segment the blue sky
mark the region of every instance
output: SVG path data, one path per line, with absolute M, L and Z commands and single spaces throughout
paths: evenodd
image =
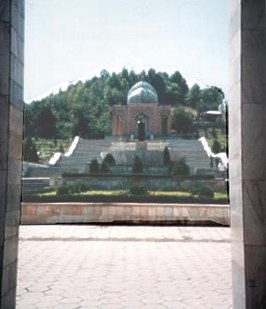
M 228 0 L 26 0 L 25 49 L 25 100 L 28 101 L 50 91 L 60 85 L 63 89 L 70 81 L 74 82 L 80 79 L 84 80 L 98 74 L 102 69 L 106 69 L 110 72 L 118 72 L 124 67 L 138 72 L 144 69 L 154 68 L 158 71 L 165 71 L 169 73 L 179 70 L 190 83 L 197 81 L 203 85 L 215 85 L 221 87 L 227 94 L 228 88 L 228 47 L 229 17 Z

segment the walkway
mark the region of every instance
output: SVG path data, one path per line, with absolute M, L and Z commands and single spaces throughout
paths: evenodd
M 109 309 L 147 309 L 167 308 L 172 309 L 192 308 L 203 309 L 211 308 L 220 309 L 232 308 L 231 285 L 230 229 L 213 227 L 159 227 L 113 226 L 78 226 L 21 226 L 20 231 L 17 302 L 17 309 L 47 308 L 78 309 L 90 308 Z

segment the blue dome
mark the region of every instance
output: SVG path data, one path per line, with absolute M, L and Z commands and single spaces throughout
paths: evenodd
M 129 90 L 127 98 L 127 103 L 130 104 L 134 103 L 132 104 L 140 103 L 138 104 L 145 103 L 153 103 L 157 104 L 158 102 L 158 96 L 156 91 L 153 86 L 152 86 L 148 83 L 144 81 L 141 81 L 136 84 Z

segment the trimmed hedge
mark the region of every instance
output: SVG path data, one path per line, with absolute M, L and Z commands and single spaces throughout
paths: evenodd
M 126 174 L 114 174 L 109 173 L 105 174 L 101 173 L 63 173 L 62 176 L 64 178 L 76 178 L 97 177 L 121 177 L 134 178 L 139 175 L 142 178 L 151 178 L 149 177 L 158 178 L 167 178 L 171 177 L 175 179 L 196 180 L 207 180 L 214 179 L 214 175 L 175 175 L 171 176 L 167 175 L 162 175 L 154 174 L 156 175 L 150 174 L 134 174 L 130 175 Z

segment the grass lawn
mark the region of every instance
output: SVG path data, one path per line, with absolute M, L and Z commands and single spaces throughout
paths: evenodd
M 138 197 L 144 197 L 154 199 L 158 198 L 158 200 L 163 199 L 176 200 L 178 201 L 178 197 L 182 202 L 182 199 L 190 199 L 196 202 L 201 200 L 202 198 L 197 195 L 193 195 L 191 192 L 183 191 L 149 191 L 145 194 L 134 195 L 129 192 L 129 190 L 89 190 L 81 192 L 71 193 L 64 195 L 58 195 L 55 189 L 47 191 L 41 192 L 35 192 L 24 194 L 26 200 L 29 195 L 33 200 L 35 196 L 39 200 L 43 199 L 43 200 L 47 199 L 53 200 L 54 197 L 56 201 L 61 198 L 67 200 L 67 197 L 71 197 L 71 200 L 77 198 L 78 201 L 79 197 L 82 201 L 85 197 L 92 198 L 100 199 L 102 197 L 105 201 L 109 196 L 111 201 L 113 197 L 117 202 L 118 197 L 125 198 L 136 198 L 136 202 Z M 227 193 L 214 192 L 214 196 L 209 198 L 210 202 L 219 202 L 224 201 L 225 203 L 228 199 Z
M 48 163 L 51 158 L 55 152 L 65 152 L 67 151 L 69 147 L 71 142 L 64 140 L 57 140 L 55 144 L 53 140 L 51 140 L 38 138 L 38 139 L 35 140 L 37 150 L 39 154 L 39 163 L 44 163 L 44 164 Z
M 148 191 L 148 194 L 151 196 L 156 196 L 173 197 L 188 197 L 193 195 L 189 192 L 179 191 Z

